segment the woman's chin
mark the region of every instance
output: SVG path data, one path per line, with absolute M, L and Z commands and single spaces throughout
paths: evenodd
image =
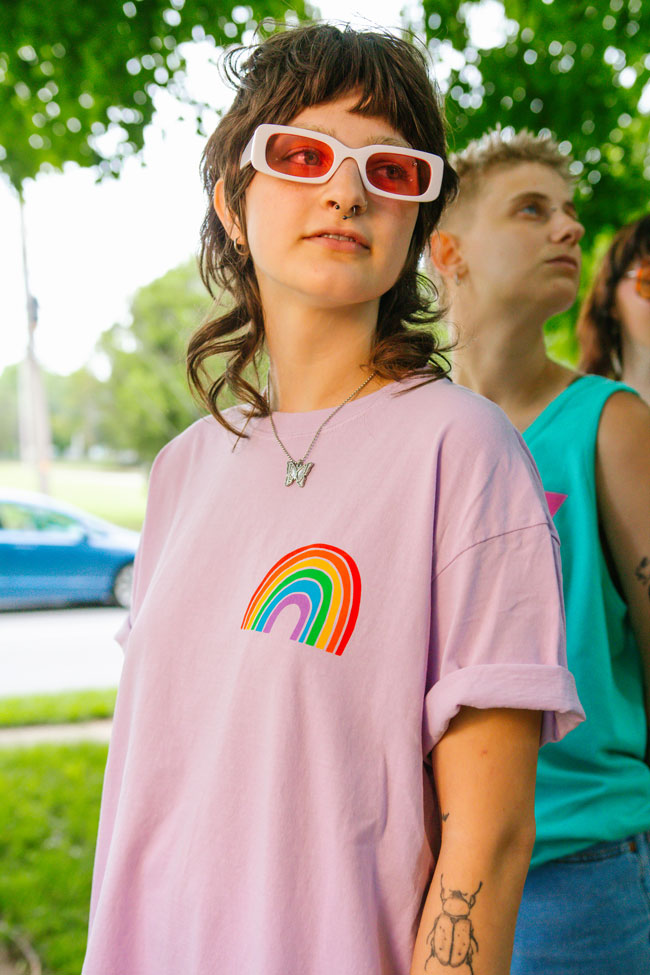
M 327 283 L 302 291 L 302 296 L 305 303 L 314 308 L 332 309 L 366 305 L 370 303 L 378 303 L 381 295 L 372 289 L 364 289 L 354 284 L 343 286 L 340 280 Z

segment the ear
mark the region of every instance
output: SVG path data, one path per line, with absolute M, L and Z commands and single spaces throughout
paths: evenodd
M 462 255 L 460 238 L 456 235 L 444 230 L 435 230 L 430 239 L 430 251 L 432 264 L 443 278 L 453 278 L 457 275 L 461 276 L 467 271 Z
M 226 232 L 233 242 L 237 243 L 241 235 L 241 231 L 238 222 L 226 204 L 225 198 L 224 181 L 222 177 L 217 182 L 214 189 L 213 200 L 214 208 Z

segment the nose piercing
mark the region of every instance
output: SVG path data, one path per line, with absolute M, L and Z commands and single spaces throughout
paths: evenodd
M 351 213 L 343 215 L 342 219 L 346 220 L 357 215 L 357 212 L 362 212 L 361 205 L 354 205 L 350 207 Z M 340 210 L 341 208 L 339 204 L 335 202 L 334 207 L 335 210 Z M 367 203 L 363 208 L 363 213 L 367 207 Z

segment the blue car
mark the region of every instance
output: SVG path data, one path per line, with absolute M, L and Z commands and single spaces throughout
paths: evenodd
M 29 492 L 0 489 L 0 609 L 64 605 L 72 603 L 104 603 L 130 607 L 134 559 L 139 539 L 138 533 L 117 526 L 48 496 Z

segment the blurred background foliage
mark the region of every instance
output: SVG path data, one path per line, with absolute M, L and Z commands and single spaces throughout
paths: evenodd
M 565 153 L 572 155 L 578 208 L 586 229 L 581 299 L 615 229 L 646 211 L 650 181 L 650 4 L 635 0 L 563 3 L 558 0 L 428 0 L 404 10 L 403 21 L 426 43 L 445 99 L 451 150 L 457 150 L 493 126 L 551 132 Z M 126 157 L 142 149 L 144 129 L 152 117 L 156 94 L 164 90 L 178 97 L 178 105 L 193 112 L 199 131 L 206 106 L 192 101 L 185 83 L 190 44 L 207 39 L 216 49 L 247 38 L 266 18 L 295 19 L 307 10 L 303 0 L 292 4 L 293 12 L 280 0 L 260 0 L 220 11 L 196 0 L 101 0 L 93 5 L 72 5 L 72 0 L 15 0 L 0 9 L 0 166 L 16 188 L 43 168 L 60 168 L 67 159 L 95 168 L 99 178 L 118 175 Z M 66 377 L 46 375 L 55 450 L 59 455 L 84 456 L 101 448 L 114 458 L 148 463 L 166 441 L 200 414 L 186 387 L 183 362 L 187 339 L 209 309 L 193 260 L 139 290 L 133 300 L 129 319 L 104 333 L 97 349 L 103 370 L 80 369 Z M 0 378 L 0 457 L 17 455 L 16 367 L 9 367 Z M 578 358 L 574 330 L 578 305 L 547 323 L 550 354 L 570 364 Z
M 61 168 L 66 161 L 96 166 L 100 175 L 118 175 L 125 159 L 143 148 L 144 130 L 153 117 L 156 92 L 165 89 L 194 111 L 199 132 L 204 109 L 214 108 L 193 100 L 186 87 L 187 44 L 204 40 L 218 48 L 238 42 L 266 18 L 284 20 L 289 12 L 294 17 L 304 14 L 303 0 L 256 0 L 231 7 L 197 0 L 98 0 L 86 4 L 71 0 L 10 0 L 0 5 L 0 167 L 19 193 L 24 179 L 34 177 L 42 168 Z
M 426 0 L 405 10 L 404 20 L 427 45 L 445 98 L 451 149 L 456 150 L 495 125 L 550 131 L 574 160 L 577 200 L 585 228 L 582 294 L 615 229 L 647 210 L 650 169 L 650 3 L 639 0 L 594 0 L 590 3 L 555 0 Z M 95 168 L 98 178 L 118 177 L 127 158 L 140 152 L 160 92 L 176 96 L 180 111 L 193 113 L 199 132 L 207 106 L 191 99 L 186 72 L 192 44 L 206 41 L 216 49 L 239 41 L 267 18 L 290 20 L 305 14 L 304 0 L 258 0 L 231 7 L 191 0 L 93 0 L 92 5 L 63 0 L 8 0 L 0 6 L 0 170 L 20 195 L 24 182 L 44 169 L 61 169 L 67 161 Z M 161 446 L 201 414 L 185 383 L 184 356 L 188 337 L 212 309 L 192 259 L 135 292 L 127 319 L 104 332 L 90 364 L 66 376 L 45 374 L 55 454 L 70 461 L 60 470 L 77 479 L 75 461 L 149 464 Z M 0 790 L 7 800 L 0 810 L 0 952 L 12 931 L 33 942 L 48 975 L 67 975 L 80 969 L 84 948 L 92 859 L 105 752 L 102 746 L 81 745 L 0 752 Z M 0 458 L 18 458 L 17 365 L 0 373 Z M 550 353 L 567 362 L 576 362 L 574 328 L 577 306 L 548 324 Z M 70 500 L 91 507 L 76 482 Z M 140 497 L 128 516 L 142 518 Z M 76 286 L 73 266 L 65 288 Z
M 423 27 L 434 64 L 452 63 L 448 77 L 446 107 L 452 149 L 458 150 L 496 124 L 552 133 L 563 151 L 573 156 L 572 170 L 577 180 L 577 198 L 589 242 L 602 229 L 617 227 L 645 211 L 650 185 L 650 92 L 645 96 L 645 114 L 639 113 L 639 103 L 650 78 L 650 4 L 637 0 L 562 3 L 558 0 L 505 0 L 505 35 L 496 46 L 480 50 L 474 41 L 477 10 L 488 6 L 478 0 L 424 0 Z
M 184 357 L 188 338 L 210 308 L 211 302 L 199 278 L 196 262 L 192 259 L 137 291 L 131 303 L 129 320 L 104 331 L 96 348 L 106 379 L 99 379 L 87 365 L 66 376 L 46 372 L 44 376 L 50 410 L 53 446 L 57 456 L 77 460 L 93 455 L 98 459 L 149 464 L 164 444 L 202 414 L 190 395 L 185 378 Z M 18 366 L 10 366 L 0 376 L 0 457 L 17 458 L 16 411 Z
M 552 133 L 562 151 L 573 156 L 572 171 L 576 179 L 576 203 L 586 230 L 583 246 L 584 261 L 579 301 L 584 297 L 594 270 L 616 229 L 647 212 L 650 182 L 650 3 L 639 0 L 600 0 L 567 3 L 560 0 L 507 0 L 501 5 L 492 0 L 423 0 L 422 17 L 412 19 L 413 26 L 425 38 L 437 73 L 444 79 L 450 148 L 457 152 L 488 129 L 500 126 Z M 550 354 L 574 365 L 577 355 L 574 327 L 579 303 L 546 325 Z M 479 39 L 505 13 L 505 25 L 493 47 L 480 46 Z
M 204 133 L 204 113 L 213 115 L 215 106 L 194 99 L 187 85 L 187 65 L 193 44 L 202 43 L 218 51 L 277 28 L 277 23 L 295 23 L 308 12 L 303 0 L 252 0 L 244 4 L 215 5 L 193 0 L 98 0 L 86 5 L 69 0 L 13 0 L 0 6 L 0 170 L 22 199 L 24 183 L 42 171 L 60 170 L 68 162 L 95 169 L 98 179 L 119 176 L 126 159 L 142 151 L 146 127 L 154 116 L 156 96 L 164 92 L 174 97 L 181 116 L 192 115 L 198 132 Z M 67 376 L 44 375 L 55 455 L 85 456 L 90 452 L 148 463 L 164 443 L 200 415 L 184 380 L 184 353 L 187 339 L 203 318 L 209 305 L 193 262 L 172 271 L 135 294 L 128 323 L 117 324 L 103 335 L 97 351 L 110 376 L 102 381 L 87 366 Z M 9 366 L 0 376 L 0 457 L 18 457 L 18 366 Z
M 137 291 L 131 305 L 131 321 L 126 325 L 115 325 L 101 336 L 97 350 L 103 355 L 110 370 L 109 379 L 99 385 L 96 401 L 98 405 L 95 442 L 103 443 L 118 451 L 134 451 L 140 461 L 150 462 L 165 443 L 203 414 L 191 398 L 185 377 L 184 360 L 188 339 L 212 304 L 199 277 L 195 261 L 191 260 Z

